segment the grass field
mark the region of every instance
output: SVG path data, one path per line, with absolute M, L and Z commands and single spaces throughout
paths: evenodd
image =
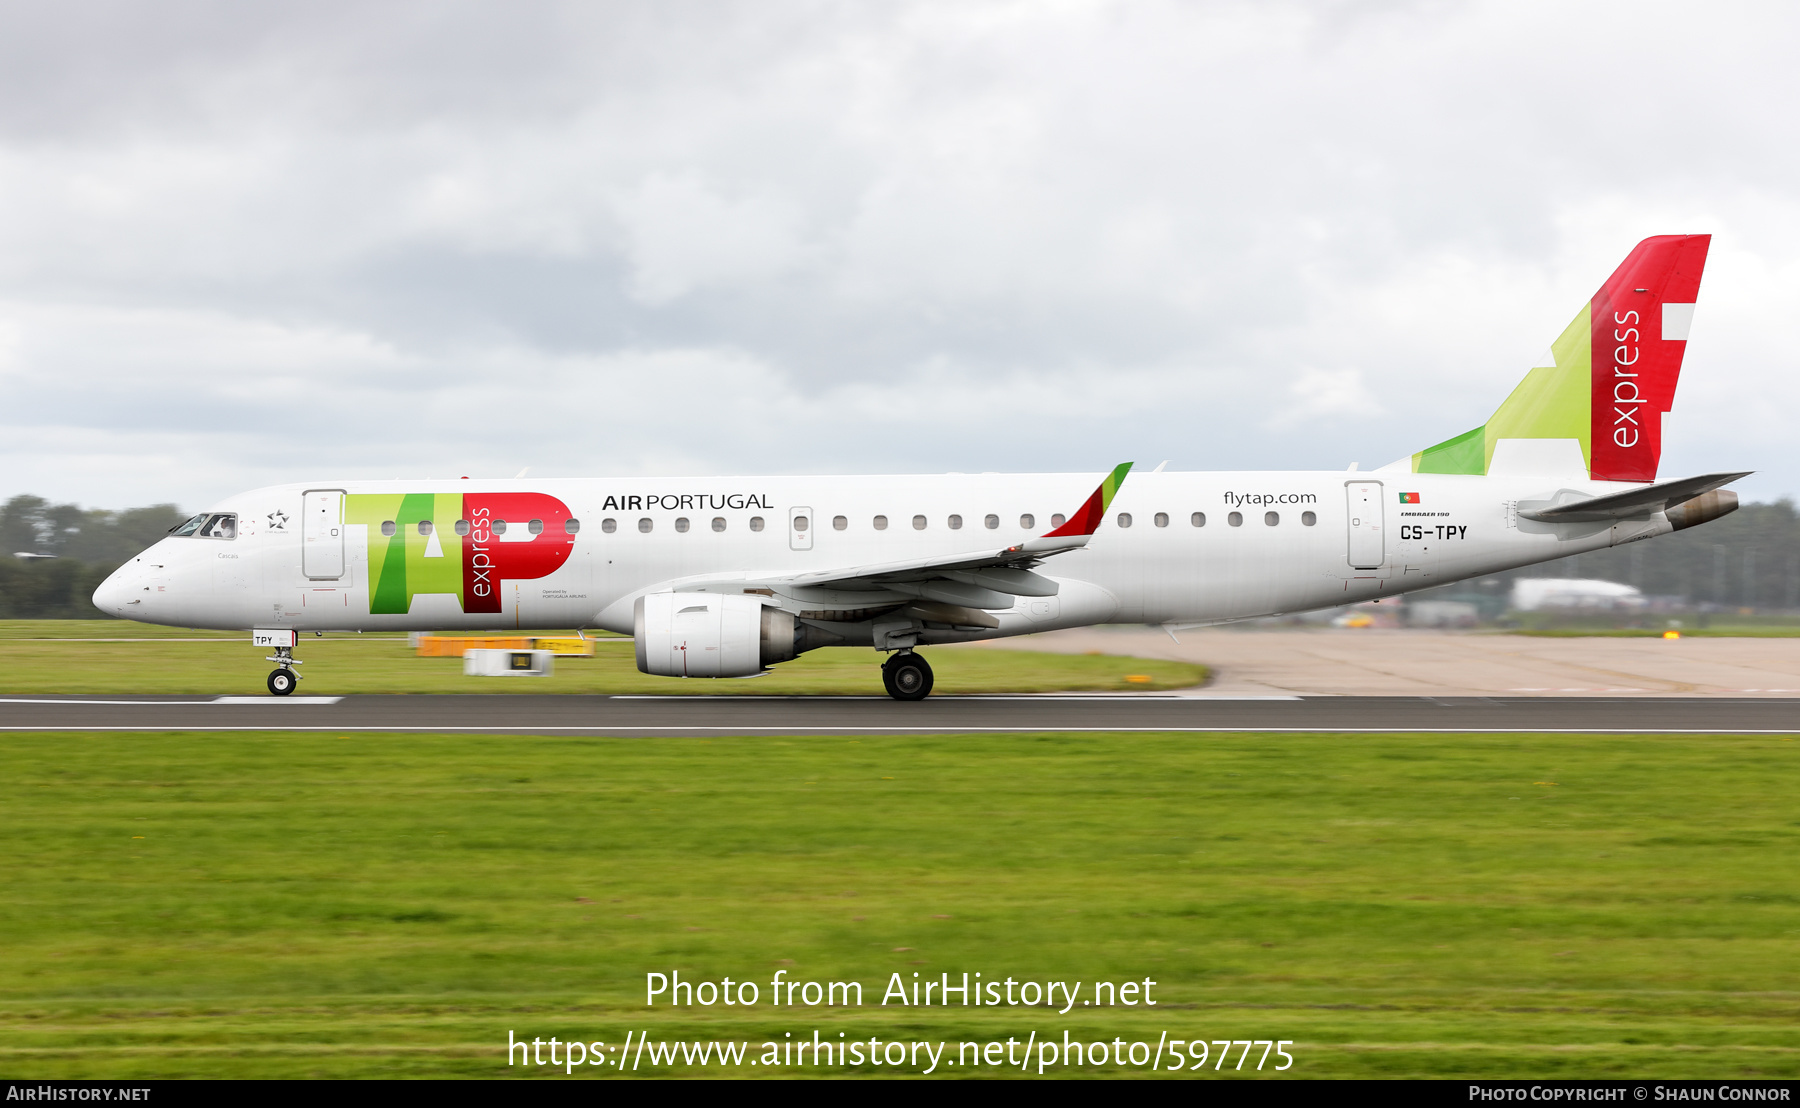
M 1800 637 L 1800 627 L 1714 625 L 1709 627 L 1684 626 L 1678 629 L 1683 637 L 1742 638 L 1781 638 Z M 1657 638 L 1662 636 L 1667 628 L 1546 628 L 1542 629 L 1516 629 L 1509 633 L 1538 637 L 1624 637 Z
M 506 1034 L 620 1042 L 628 1031 L 682 1039 L 888 1038 L 1039 1039 L 1295 1039 L 1293 1076 L 1794 1076 L 1800 1073 L 1800 744 L 1776 737 L 1181 735 L 659 740 L 269 734 L 9 734 L 0 744 L 0 1029 L 0 1064 L 13 1077 L 505 1075 Z M 1156 1009 L 882 1008 L 876 1002 L 890 973 L 1156 982 Z M 644 973 L 677 969 L 691 978 L 762 981 L 765 1003 L 754 1008 L 644 1008 Z M 863 982 L 863 1008 L 773 1010 L 766 982 L 783 968 L 794 978 Z
M 1592 612 L 1548 609 L 1534 612 L 1514 613 L 1508 618 L 1518 621 L 1512 630 L 1520 634 L 1557 637 L 1636 637 L 1657 636 L 1672 626 L 1685 636 L 1773 638 L 1800 637 L 1800 619 L 1789 613 L 1757 613 L 1745 610 L 1727 610 L 1706 612 L 1686 611 L 1654 613 Z
M 594 658 L 558 658 L 553 676 L 545 678 L 475 678 L 463 676 L 460 658 L 417 658 L 402 635 L 335 635 L 302 639 L 295 655 L 302 660 L 300 693 L 311 695 L 370 693 L 481 693 L 882 694 L 878 654 L 869 649 L 824 648 L 773 668 L 767 676 L 743 680 L 684 680 L 649 676 L 636 671 L 631 639 L 608 635 L 597 643 Z M 89 693 L 264 694 L 268 651 L 251 648 L 244 633 L 195 631 L 105 620 L 97 621 L 0 621 L 0 694 Z M 937 692 L 1149 691 L 1196 686 L 1207 680 L 1207 668 L 1182 662 L 950 647 L 921 650 L 935 668 Z

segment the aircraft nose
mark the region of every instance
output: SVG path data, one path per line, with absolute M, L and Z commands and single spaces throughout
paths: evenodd
M 132 599 L 129 567 L 122 567 L 107 578 L 96 590 L 92 599 L 95 606 L 109 615 L 125 615 L 127 605 Z

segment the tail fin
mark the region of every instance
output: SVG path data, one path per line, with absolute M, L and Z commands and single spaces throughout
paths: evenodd
M 1647 238 L 1634 249 L 1485 425 L 1412 455 L 1411 471 L 1423 473 L 1480 474 L 1553 468 L 1573 470 L 1578 445 L 1581 467 L 1593 480 L 1654 482 L 1660 459 L 1663 417 L 1671 408 L 1711 235 L 1678 235 Z

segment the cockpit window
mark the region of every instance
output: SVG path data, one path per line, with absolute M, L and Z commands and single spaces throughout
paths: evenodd
M 174 537 L 195 537 L 230 540 L 235 539 L 237 526 L 237 517 L 235 513 L 203 513 L 193 517 L 171 532 Z

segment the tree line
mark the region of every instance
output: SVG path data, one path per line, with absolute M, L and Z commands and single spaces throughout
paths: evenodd
M 1543 563 L 1445 587 L 1443 592 L 1476 588 L 1487 592 L 1509 587 L 1514 579 L 1553 577 L 1600 579 L 1632 585 L 1650 597 L 1665 598 L 1681 606 L 1702 610 L 1748 608 L 1764 612 L 1800 610 L 1800 515 L 1793 501 L 1785 498 L 1772 503 L 1748 503 L 1730 515 L 1674 534 Z
M 104 618 L 91 602 L 92 593 L 109 574 L 180 524 L 187 517 L 173 503 L 116 511 L 82 508 L 73 504 L 53 504 L 38 496 L 18 495 L 0 505 L 0 618 Z
M 1606 579 L 1636 586 L 1647 595 L 1675 598 L 1692 607 L 1800 610 L 1800 515 L 1791 499 L 1768 504 L 1748 504 L 1724 518 L 1673 535 L 1563 559 L 1484 578 L 1474 586 L 1495 591 L 1519 577 L 1580 577 Z M 113 570 L 158 540 L 187 517 L 173 503 L 116 511 L 52 503 L 40 497 L 19 494 L 0 507 L 0 618 L 100 618 L 91 601 L 92 592 Z M 1468 589 L 1467 583 L 1445 589 Z

